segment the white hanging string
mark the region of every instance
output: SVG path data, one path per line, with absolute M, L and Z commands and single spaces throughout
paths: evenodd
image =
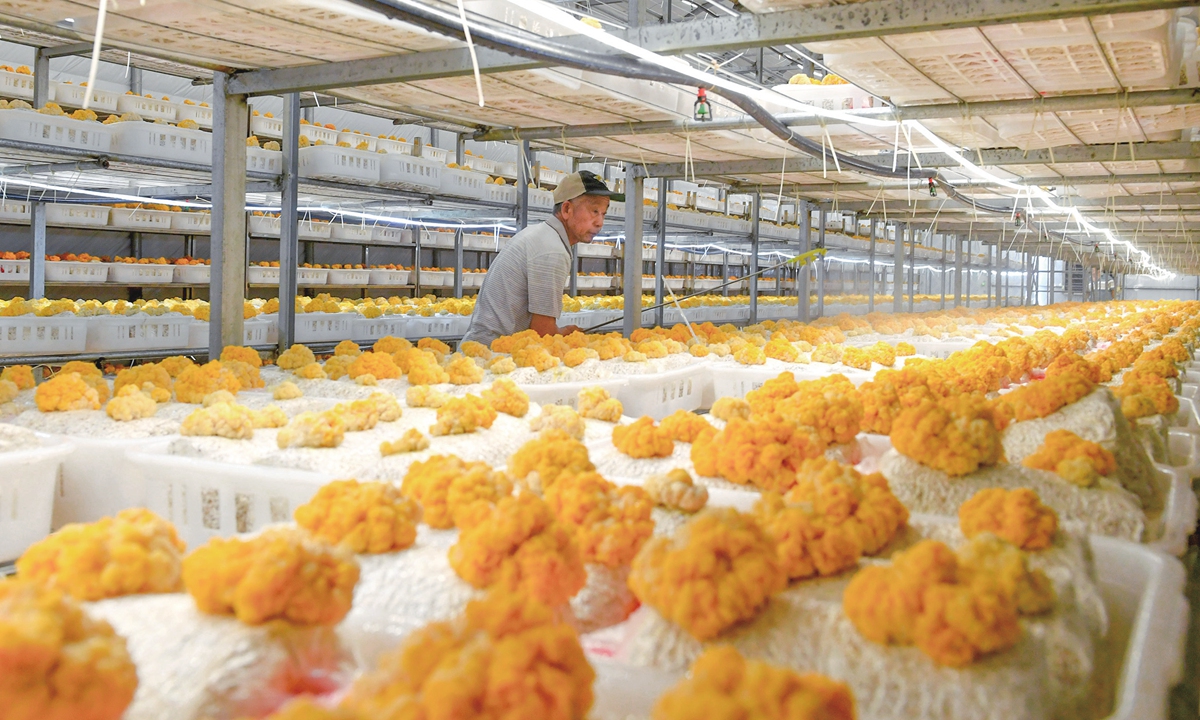
M 88 90 L 85 90 L 81 109 L 89 110 L 92 94 L 92 89 L 95 85 L 98 69 L 103 38 L 104 27 L 107 11 L 107 0 L 100 0 L 92 53 L 89 69 L 87 85 Z
M 458 0 L 457 4 L 460 20 L 461 21 L 471 60 L 478 99 L 478 106 L 482 108 L 485 104 L 482 88 L 480 69 L 475 48 L 466 16 L 464 4 L 463 0 Z

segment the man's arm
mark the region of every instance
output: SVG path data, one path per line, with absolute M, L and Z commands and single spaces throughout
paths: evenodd
M 562 327 L 557 326 L 557 319 L 546 315 L 532 314 L 531 319 L 530 327 L 540 335 L 567 335 L 580 329 L 573 325 Z

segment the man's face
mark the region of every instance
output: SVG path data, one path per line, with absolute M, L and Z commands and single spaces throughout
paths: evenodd
M 593 195 L 584 195 L 563 203 L 559 217 L 567 231 L 568 239 L 572 244 L 589 242 L 603 229 L 604 217 L 610 202 L 608 197 Z

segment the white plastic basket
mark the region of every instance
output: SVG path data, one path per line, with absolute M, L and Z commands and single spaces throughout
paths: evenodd
M 378 184 L 380 180 L 380 155 L 369 151 L 362 151 L 330 145 L 323 145 L 300 148 L 299 163 L 299 176 L 304 177 L 362 184 Z
M 81 85 L 69 83 L 52 83 L 54 90 L 54 101 L 62 107 L 81 108 L 84 100 L 88 93 L 88 88 Z M 98 112 L 104 112 L 113 113 L 117 112 L 118 100 L 120 96 L 118 93 L 99 89 L 91 89 L 89 109 Z
M 260 147 L 246 147 L 246 167 L 248 171 L 278 174 L 282 172 L 282 152 L 277 150 L 267 150 Z
M 411 245 L 413 241 L 412 231 L 409 228 L 386 225 L 376 225 L 372 227 L 371 241 L 375 243 L 381 243 L 399 245 Z
M 551 191 L 538 188 L 528 188 L 528 199 L 529 207 L 548 210 L 553 208 L 553 194 Z
M 411 274 L 408 270 L 381 269 L 370 269 L 368 284 L 373 285 L 394 287 L 407 285 Z
M 126 121 L 111 124 L 112 151 L 131 155 L 211 166 L 212 156 L 212 134 L 203 130 L 180 128 L 172 125 L 147 122 Z
M 265 215 L 252 215 L 248 216 L 248 228 L 251 235 L 270 237 L 279 237 L 281 232 L 281 219 L 277 217 Z
M 371 240 L 373 228 L 369 225 L 364 224 L 335 222 L 331 224 L 330 238 L 351 242 L 367 242 Z
M 337 141 L 338 131 L 317 125 L 305 124 L 301 124 L 299 130 L 299 136 L 309 138 L 309 141 L 315 145 L 318 141 L 328 145 L 336 146 Z M 281 137 L 282 133 L 282 124 L 280 120 L 280 133 L 277 137 Z
M 477 289 L 482 287 L 486 272 L 463 272 L 462 277 L 462 287 L 465 288 Z
M 158 316 L 140 314 L 128 316 L 98 316 L 89 318 L 86 351 L 91 352 L 125 352 L 142 350 L 183 349 L 189 346 L 189 331 L 193 318 L 173 313 Z
M 197 123 L 201 128 L 211 129 L 213 122 L 213 108 L 204 106 L 181 103 L 176 106 L 176 116 L 178 121 L 191 120 Z
M 249 125 L 250 134 L 260 138 L 282 139 L 282 120 L 279 118 L 260 116 L 262 115 L 251 115 Z
M 280 267 L 251 266 L 247 268 L 247 283 L 254 285 L 278 285 L 280 278 Z
M 87 319 L 68 315 L 60 315 L 48 317 L 39 317 L 30 315 L 0 318 L 0 355 L 62 354 L 81 353 L 86 348 L 87 328 Z
M 507 205 L 515 205 L 517 201 L 515 185 L 498 185 L 485 183 L 484 194 L 483 200 L 490 202 L 506 204 Z
M 169 211 L 153 210 L 141 208 L 112 208 L 110 214 L 110 224 L 114 227 L 135 230 L 155 232 L 165 232 L 171 228 L 171 221 L 173 213 Z
M 0 454 L 0 562 L 9 562 L 18 558 L 30 545 L 43 539 L 51 532 L 56 488 L 59 482 L 64 458 L 72 452 L 74 446 L 64 439 L 45 436 L 40 446 Z
M 331 235 L 331 223 L 318 221 L 310 219 L 302 219 L 298 221 L 297 230 L 297 238 L 303 240 L 320 240 L 329 239 Z
M 65 116 L 46 115 L 30 110 L 19 109 L 13 110 L 0 110 L 0 138 L 95 152 L 107 152 L 113 149 L 111 127 L 94 121 L 75 120 Z
M 323 285 L 327 284 L 330 270 L 325 268 L 297 268 L 297 286 L 306 287 L 317 285 Z
M 601 243 L 581 243 L 576 245 L 578 257 L 601 258 L 612 258 L 614 255 L 615 246 Z
M 1188 538 L 1195 531 L 1197 520 L 1197 497 L 1192 488 L 1192 478 L 1189 469 L 1156 464 L 1156 469 L 1167 485 L 1168 489 L 1163 516 L 1163 533 L 1157 540 L 1147 543 L 1147 546 L 1165 553 L 1178 556 L 1182 555 L 1188 550 Z
M 404 327 L 405 338 L 412 340 L 427 337 L 448 337 L 452 335 L 458 324 L 452 316 L 444 316 L 423 317 L 418 316 L 406 316 L 406 323 Z
M 159 441 L 129 454 L 129 461 L 137 470 L 145 489 L 145 506 L 172 523 L 189 547 L 197 547 L 212 538 L 257 531 L 269 524 L 290 521 L 296 508 L 310 500 L 320 487 L 330 481 L 332 477 L 300 470 L 215 462 L 198 458 L 174 456 L 167 452 L 167 442 Z
M 111 208 L 102 206 L 78 204 L 49 203 L 46 207 L 46 220 L 48 225 L 71 227 L 107 227 Z
M 270 318 L 277 318 L 277 314 L 270 317 L 257 317 L 244 320 L 244 345 L 249 346 L 265 345 L 272 342 L 271 335 L 277 321 L 274 321 Z M 207 332 L 207 324 L 203 324 L 206 334 Z
M 109 264 L 107 282 L 135 285 L 156 284 L 164 284 L 173 282 L 176 268 L 170 265 L 128 263 L 118 262 Z
M 211 276 L 211 266 L 202 264 L 200 265 L 174 265 L 174 271 L 173 282 L 185 284 L 209 284 Z
M 375 140 L 375 151 L 388 154 L 407 155 L 412 155 L 412 146 L 409 142 L 404 142 L 387 138 L 377 137 Z
M 9 199 L 0 199 L 0 222 L 4 223 L 27 224 L 30 222 L 30 207 L 29 202 Z
M 194 234 L 205 235 L 211 233 L 211 214 L 206 212 L 171 212 L 171 227 L 173 231 L 185 234 Z
M 350 147 L 358 150 L 361 143 L 367 143 L 367 147 L 362 149 L 371 152 L 375 152 L 377 148 L 377 138 L 360 132 L 348 131 L 339 131 L 337 135 L 337 142 L 342 143 L 349 143 Z
M 352 339 L 356 341 L 375 341 L 388 336 L 403 338 L 407 319 L 400 315 L 385 315 L 378 318 L 369 319 L 360 317 L 353 321 L 353 332 Z
M 440 163 L 432 159 L 402 154 L 389 154 L 381 156 L 379 168 L 379 185 L 418 192 L 435 192 L 441 189 L 443 172 L 446 168 Z
M 494 175 L 496 171 L 496 162 L 477 156 L 472 155 L 464 157 L 462 165 L 467 166 L 473 171 L 490 175 Z
M 430 160 L 437 163 L 442 166 L 445 166 L 448 160 L 448 151 L 444 149 L 426 144 L 421 145 L 421 153 L 420 157 Z
M 455 233 L 451 231 L 421 230 L 421 244 L 422 248 L 430 248 L 453 249 Z
M 28 281 L 30 264 L 29 260 L 0 260 L 0 280 L 8 282 L 21 281 Z
M 145 119 L 153 120 L 160 119 L 169 122 L 176 122 L 178 115 L 178 106 L 170 101 L 162 100 L 135 95 L 126 94 L 118 97 L 117 102 L 117 110 L 121 113 L 133 113 Z
M 338 341 L 351 338 L 353 331 L 353 321 L 359 315 L 347 313 L 299 313 L 296 318 L 296 342 L 301 343 Z
M 328 284 L 333 285 L 356 286 L 363 286 L 368 284 L 370 279 L 370 270 L 366 269 L 352 269 L 348 270 L 342 269 L 332 269 L 328 271 Z
M 109 268 L 106 263 L 92 262 L 56 261 L 45 263 L 45 281 L 52 283 L 101 283 L 106 282 Z
M 34 78 L 32 74 L 25 74 L 8 71 L 0 70 L 0 96 L 7 98 L 12 98 L 28 100 L 32 101 L 34 94 Z M 50 87 L 54 89 L 53 82 Z
M 570 383 L 554 383 L 523 385 L 518 386 L 529 396 L 530 401 L 542 405 L 559 405 L 574 408 L 578 408 L 578 395 L 581 390 L 588 387 L 601 387 L 614 397 L 628 385 L 628 381 L 623 378 L 611 378 L 607 379 Z
M 497 251 L 497 238 L 494 234 L 486 233 L 470 233 L 463 235 L 463 247 L 465 250 L 480 251 Z
M 706 363 L 701 362 L 689 366 L 665 372 L 643 375 L 631 375 L 624 378 L 628 381 L 617 396 L 624 406 L 626 414 L 632 417 L 649 416 L 658 421 L 677 410 L 695 410 L 701 408 L 706 385 L 711 383 L 711 374 Z
M 419 281 L 422 286 L 430 288 L 452 286 L 453 280 L 453 273 L 448 271 L 439 271 L 422 269 L 420 273 Z

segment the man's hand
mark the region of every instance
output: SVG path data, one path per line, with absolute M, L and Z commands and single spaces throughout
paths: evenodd
M 549 316 L 533 314 L 531 318 L 531 322 L 530 327 L 542 336 L 551 335 L 566 335 L 581 329 L 573 325 L 559 328 L 556 323 L 556 319 Z
M 571 334 L 575 332 L 584 332 L 582 329 L 575 325 L 568 325 L 570 326 L 559 327 L 559 334 L 563 335 L 567 335 Z

